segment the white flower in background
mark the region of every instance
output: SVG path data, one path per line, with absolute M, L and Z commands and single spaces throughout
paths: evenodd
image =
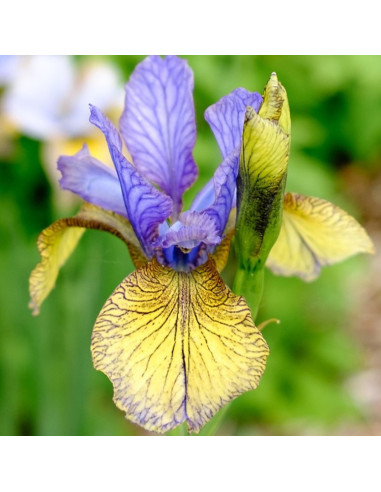
M 3 112 L 17 127 L 21 133 L 40 140 L 46 140 L 59 137 L 76 137 L 80 135 L 87 135 L 91 130 L 91 126 L 88 122 L 89 102 L 95 98 L 104 109 L 123 104 L 123 88 L 119 81 L 117 72 L 112 65 L 99 62 L 86 60 L 77 66 L 72 58 L 65 56 L 32 56 L 30 57 L 21 57 L 21 63 L 16 64 L 16 72 L 13 76 L 9 87 L 3 97 Z M 9 59 L 8 65 L 12 63 Z
M 17 71 L 17 67 L 21 60 L 21 58 L 14 55 L 0 55 L 0 89 L 10 83 L 13 79 Z
M 17 68 L 22 58 L 12 55 L 0 55 L 0 158 L 6 158 L 12 153 L 13 147 L 13 141 L 14 137 L 17 132 L 13 126 L 4 115 L 2 109 L 1 100 L 4 90 L 13 80 L 17 72 Z
M 77 62 L 70 56 L 23 56 L 21 57 L 0 57 L 0 83 L 4 79 L 5 88 L 1 102 L 1 113 L 8 124 L 22 134 L 43 142 L 41 159 L 48 176 L 55 187 L 58 181 L 57 156 L 64 154 L 71 154 L 80 150 L 84 142 L 88 144 L 90 152 L 97 152 L 104 146 L 100 137 L 88 120 L 89 102 L 95 101 L 98 106 L 112 118 L 113 113 L 118 114 L 123 106 L 124 92 L 117 68 L 111 63 L 89 58 Z M 65 198 L 65 203 L 69 198 L 69 192 Z

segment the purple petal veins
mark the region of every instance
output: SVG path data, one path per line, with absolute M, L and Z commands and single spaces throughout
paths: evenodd
M 194 182 L 198 171 L 192 154 L 196 136 L 193 96 L 193 74 L 185 61 L 174 56 L 163 58 L 154 56 L 147 58 L 137 66 L 126 87 L 125 109 L 120 121 L 122 136 L 132 157 L 134 165 L 122 155 L 122 140 L 117 130 L 97 107 L 90 105 L 91 111 L 90 121 L 104 133 L 115 168 L 116 173 L 90 155 L 86 146 L 74 156 L 61 156 L 58 165 L 62 173 L 61 186 L 78 194 L 88 201 L 128 217 L 147 257 L 151 259 L 155 254 L 160 262 L 180 270 L 189 270 L 203 263 L 223 238 L 228 218 L 236 199 L 236 182 L 243 124 L 246 107 L 251 105 L 257 112 L 262 102 L 261 96 L 241 88 L 235 90 L 207 109 L 204 115 L 215 135 L 224 159 L 211 180 L 196 197 L 189 212 L 181 213 L 183 192 Z M 170 216 L 173 222 L 171 226 L 167 220 Z
M 196 137 L 195 113 L 192 93 L 193 89 L 193 74 L 185 60 L 172 56 L 168 56 L 164 59 L 157 56 L 147 58 L 137 66 L 126 86 L 125 108 L 120 121 L 121 134 L 132 157 L 135 166 L 148 180 L 156 184 L 174 200 L 174 218 L 180 213 L 182 205 L 182 198 L 184 191 L 192 185 L 198 175 L 198 171 L 192 153 Z
M 164 236 L 160 238 L 161 247 L 168 248 L 175 245 L 183 249 L 188 250 L 192 249 L 199 245 L 202 242 L 207 245 L 215 245 L 220 243 L 221 239 L 215 221 L 206 214 L 188 211 L 181 214 L 178 221 L 171 226 Z
M 235 150 L 226 158 L 216 171 L 213 179 L 214 193 L 215 198 L 213 204 L 202 211 L 190 211 L 182 213 L 179 218 L 157 241 L 157 245 L 164 249 L 164 257 L 168 264 L 174 268 L 184 268 L 186 264 L 191 268 L 197 266 L 207 259 L 207 252 L 212 252 L 216 245 L 220 243 L 223 237 L 225 228 L 235 197 L 235 183 L 238 171 L 238 159 L 239 151 Z M 192 250 L 189 252 L 180 252 L 173 246 L 177 246 L 182 250 Z
M 252 106 L 257 112 L 262 104 L 262 98 L 260 94 L 255 92 L 250 92 L 242 88 L 237 88 L 229 94 L 221 98 L 218 102 L 211 106 L 206 110 L 204 115 L 212 130 L 218 143 L 221 153 L 224 159 L 229 156 L 232 152 L 240 149 L 245 114 L 247 106 Z M 197 195 L 191 207 L 191 210 L 201 210 L 212 205 L 216 197 L 214 187 L 214 178 L 212 178 Z M 233 155 L 237 160 L 238 166 L 239 152 Z M 232 204 L 235 207 L 235 195 Z
M 204 115 L 212 130 L 218 143 L 221 153 L 224 158 L 241 144 L 241 140 L 245 113 L 247 106 L 251 106 L 257 112 L 262 104 L 262 98 L 260 94 L 255 92 L 250 92 L 242 88 L 237 88 L 229 94 L 221 98 L 218 102 L 211 106 L 206 110 Z

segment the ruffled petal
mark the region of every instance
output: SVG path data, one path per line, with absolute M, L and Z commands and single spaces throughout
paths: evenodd
M 112 169 L 90 155 L 87 145 L 85 144 L 81 150 L 72 156 L 66 155 L 61 156 L 58 160 L 58 168 L 62 175 L 60 181 L 60 185 L 62 189 L 68 190 L 78 195 L 86 201 L 93 204 L 127 217 L 127 213 L 123 198 L 121 187 L 116 171 Z
M 175 217 L 181 210 L 183 192 L 191 186 L 197 177 L 198 171 L 192 155 L 196 137 L 196 132 L 193 96 L 193 75 L 186 61 L 174 56 L 168 56 L 163 59 L 157 56 L 147 58 L 137 66 L 126 86 L 125 109 L 120 121 L 121 133 L 135 165 L 140 172 L 149 180 L 156 184 L 173 199 Z
M 107 300 L 98 317 L 93 331 L 91 348 L 94 367 L 107 375 L 114 386 L 114 401 L 118 408 L 125 412 L 127 418 L 150 431 L 164 433 L 186 421 L 190 431 L 196 432 L 225 404 L 242 393 L 257 387 L 264 370 L 269 349 L 262 335 L 254 324 L 245 299 L 237 296 L 227 287 L 217 272 L 212 260 L 189 273 L 175 271 L 160 265 L 154 260 L 127 277 Z
M 184 250 L 189 250 L 199 245 L 201 242 L 207 245 L 215 245 L 220 243 L 221 237 L 219 236 L 215 221 L 206 214 L 188 211 L 181 214 L 178 221 L 173 224 L 165 234 L 160 239 L 160 246 L 166 248 L 175 245 Z
M 234 204 L 236 192 L 235 183 L 237 176 L 239 151 L 235 150 L 223 162 L 216 171 L 213 180 L 213 194 L 215 198 L 212 205 L 202 211 L 189 211 L 180 215 L 179 220 L 172 225 L 157 241 L 157 245 L 163 249 L 166 264 L 178 270 L 181 269 L 190 270 L 204 263 L 208 257 L 207 253 L 211 253 L 224 237 L 225 229 L 232 208 Z M 219 267 L 223 268 L 225 259 L 223 254 Z M 231 238 L 226 244 L 225 252 L 229 250 Z M 181 249 L 180 252 L 175 246 Z
M 223 159 L 232 151 L 240 146 L 245 115 L 246 107 L 249 106 L 258 111 L 262 103 L 262 98 L 260 94 L 255 92 L 250 92 L 242 88 L 237 88 L 229 94 L 221 98 L 218 102 L 211 106 L 206 110 L 204 115 L 212 130 L 218 143 Z
M 172 201 L 170 197 L 162 193 L 152 186 L 122 154 L 122 145 L 120 137 L 116 129 L 97 107 L 91 106 L 91 112 L 90 121 L 95 125 L 104 133 L 109 147 L 110 153 L 118 175 L 128 216 L 136 234 L 145 253 L 148 258 L 152 258 L 154 251 L 154 243 L 158 235 L 158 226 L 172 214 Z

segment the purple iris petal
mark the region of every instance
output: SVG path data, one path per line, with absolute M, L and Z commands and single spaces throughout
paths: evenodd
M 61 188 L 68 190 L 80 196 L 86 201 L 93 204 L 127 217 L 127 214 L 117 173 L 101 162 L 90 155 L 87 145 L 85 144 L 81 150 L 72 156 L 62 155 L 58 160 L 58 168 L 62 175 L 60 182 Z
M 216 198 L 215 193 L 214 178 L 212 178 L 202 189 L 196 196 L 190 208 L 191 211 L 199 211 L 204 210 L 210 207 L 214 202 Z M 233 201 L 232 199 L 231 209 L 232 208 L 236 207 L 236 188 L 234 183 Z M 232 163 L 235 169 L 237 168 L 239 160 L 239 154 L 237 154 Z
M 262 104 L 262 98 L 260 94 L 255 92 L 250 92 L 242 88 L 237 88 L 229 94 L 221 98 L 218 102 L 211 106 L 206 110 L 204 115 L 212 130 L 218 143 L 223 159 L 233 150 L 240 146 L 241 142 L 245 112 L 247 106 L 251 106 L 257 112 Z
M 189 271 L 201 265 L 207 261 L 208 257 L 207 245 L 199 243 L 201 244 L 191 249 L 189 252 L 185 252 L 176 246 L 171 246 L 167 248 L 163 248 L 163 256 L 164 262 L 160 261 L 160 256 L 158 259 L 161 263 L 179 271 Z
M 91 111 L 90 122 L 97 126 L 105 135 L 109 148 L 119 179 L 128 216 L 130 221 L 147 257 L 152 258 L 154 251 L 153 244 L 158 234 L 158 226 L 171 215 L 172 207 L 172 202 L 171 198 L 154 188 L 121 153 L 121 141 L 118 132 L 112 124 L 97 107 L 91 106 Z
M 195 198 L 190 209 L 192 211 L 203 211 L 216 220 L 220 236 L 222 235 L 228 219 L 230 211 L 235 205 L 236 199 L 236 180 L 238 172 L 239 152 L 238 147 L 227 156 L 217 169 L 213 177 L 204 187 Z
M 236 194 L 236 182 L 238 171 L 239 153 L 240 151 L 238 147 L 227 156 L 217 169 L 213 178 L 214 186 L 214 194 L 215 198 L 213 204 L 203 211 L 205 214 L 214 219 L 219 236 L 223 236 L 224 231 L 229 215 L 234 203 Z
M 198 172 L 192 153 L 196 137 L 196 131 L 193 98 L 193 75 L 186 61 L 174 56 L 168 56 L 164 59 L 158 56 L 153 56 L 147 58 L 137 66 L 126 86 L 125 108 L 120 121 L 121 134 L 132 157 L 134 165 L 146 178 L 156 184 L 173 199 L 175 218 L 181 212 L 183 192 L 190 187 L 196 179 Z
M 170 266 L 177 269 L 182 268 L 186 265 L 195 267 L 207 258 L 206 252 L 212 252 L 215 246 L 221 242 L 226 224 L 235 198 L 235 183 L 237 179 L 239 150 L 237 149 L 226 157 L 215 173 L 213 180 L 213 193 L 215 197 L 213 204 L 202 211 L 190 211 L 182 213 L 179 218 L 157 241 L 157 246 L 163 248 L 164 256 Z M 178 252 L 174 246 L 191 251 L 185 255 Z
M 253 93 L 241 88 L 237 88 L 229 94 L 221 98 L 218 102 L 211 106 L 206 110 L 204 115 L 212 130 L 218 143 L 221 153 L 224 159 L 231 153 L 240 148 L 245 114 L 247 106 L 252 106 L 257 112 L 262 104 L 262 98 L 260 94 L 255 92 Z M 216 198 L 215 189 L 215 178 L 212 178 L 196 196 L 192 204 L 191 209 L 197 211 L 202 210 L 212 205 Z M 238 163 L 231 162 L 234 168 L 238 165 L 239 153 L 235 152 L 234 157 Z M 232 207 L 235 206 L 235 193 L 232 202 Z
M 175 245 L 181 248 L 189 250 L 198 246 L 201 242 L 207 245 L 215 245 L 220 243 L 221 237 L 219 236 L 215 221 L 205 213 L 193 212 L 188 211 L 181 214 L 178 221 L 173 224 L 166 233 L 160 239 L 160 246 L 164 248 L 168 248 Z
M 191 211 L 201 211 L 205 209 L 211 205 L 214 201 L 215 196 L 214 187 L 214 181 L 212 177 L 209 181 L 201 190 L 196 196 L 193 201 L 190 208 Z
M 120 152 L 122 152 L 122 141 L 118 132 L 114 126 L 109 119 L 105 116 L 101 110 L 94 105 L 90 104 L 90 116 L 89 121 L 101 130 L 105 136 L 109 148 L 114 147 Z

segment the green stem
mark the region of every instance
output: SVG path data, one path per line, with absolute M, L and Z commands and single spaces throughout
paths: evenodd
M 174 429 L 166 433 L 167 436 L 187 436 L 189 435 L 187 427 L 187 425 L 185 422 L 181 424 Z
M 180 435 L 183 436 L 189 436 L 188 428 L 186 422 L 185 422 L 179 426 L 180 431 Z
M 263 267 L 249 271 L 242 268 L 238 267 L 236 273 L 233 286 L 233 293 L 244 296 L 250 308 L 254 321 L 256 318 L 263 293 L 264 279 L 264 271 Z
M 200 432 L 199 435 L 202 436 L 214 436 L 221 425 L 226 415 L 228 409 L 230 405 L 230 403 L 228 403 L 213 417 L 211 421 L 206 424 Z

